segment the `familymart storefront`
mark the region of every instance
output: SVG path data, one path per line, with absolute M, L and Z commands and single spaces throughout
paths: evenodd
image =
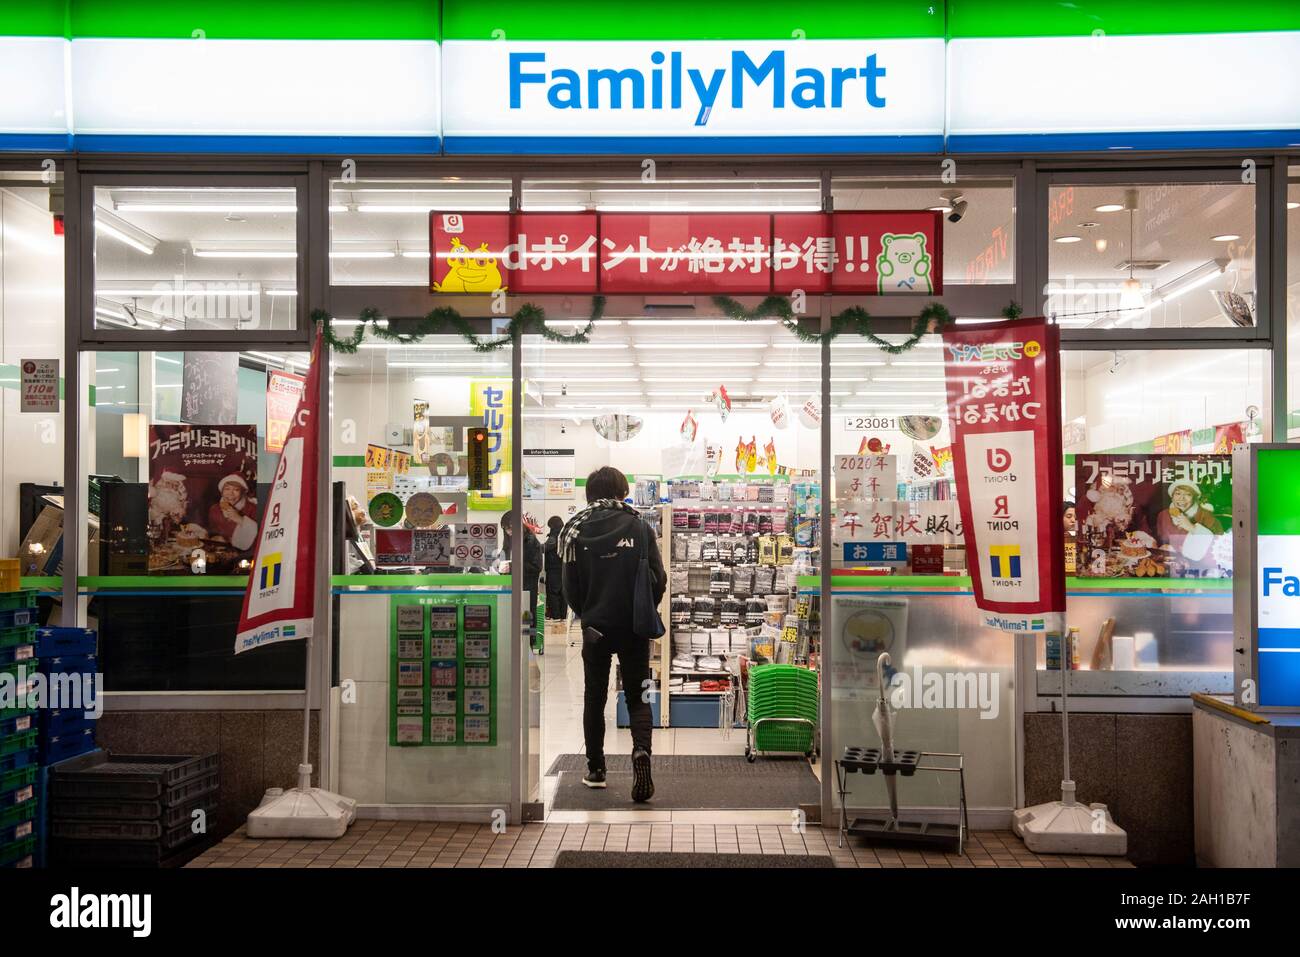
M 153 6 L 87 1 L 29 4 L 0 18 L 0 194 L 5 364 L 60 357 L 65 400 L 57 416 L 4 405 L 3 553 L 18 555 L 54 494 L 62 563 L 33 558 L 25 573 L 51 619 L 97 625 L 109 700 L 97 740 L 110 749 L 222 751 L 224 817 L 238 822 L 266 788 L 292 782 L 307 672 L 314 761 L 323 780 L 373 814 L 521 820 L 555 806 L 552 766 L 575 749 L 542 690 L 546 661 L 510 624 L 535 597 L 522 560 L 520 519 L 572 515 L 590 470 L 612 464 L 633 476 L 636 504 L 657 524 L 672 574 L 658 661 L 659 730 L 718 734 L 732 657 L 755 654 L 747 630 L 776 630 L 767 652 L 819 673 L 811 803 L 830 821 L 841 803 L 828 762 L 848 745 L 871 744 L 869 670 L 886 628 L 909 674 L 974 675 L 975 700 L 910 709 L 899 731 L 927 751 L 964 753 L 971 823 L 1004 824 L 1012 808 L 1047 800 L 1059 774 L 1047 646 L 981 627 L 951 511 L 956 495 L 939 338 L 917 318 L 934 302 L 958 320 L 997 320 L 1013 302 L 1060 325 L 1064 497 L 1080 499 L 1078 472 L 1099 457 L 1220 454 L 1234 443 L 1292 439 L 1297 378 L 1287 352 L 1288 290 L 1297 280 L 1300 20 L 1282 4 L 1175 15 L 1167 5 L 902 4 L 870 12 L 850 3 L 657 5 L 653 17 L 555 17 L 531 4 L 387 3 L 360 25 L 293 3 L 269 4 L 255 23 L 220 2 Z M 1081 797 L 1109 803 L 1142 860 L 1187 861 L 1191 849 L 1190 796 L 1177 820 L 1148 818 L 1136 768 L 1179 789 L 1190 775 L 1188 692 L 1230 690 L 1232 611 L 1224 564 L 1154 577 L 1103 562 L 1070 578 L 1068 616 L 1082 630 L 1084 663 L 1106 618 L 1136 646 L 1132 667 L 1097 667 L 1073 741 L 1100 770 Z M 253 517 L 272 478 L 320 309 L 333 320 L 320 486 L 330 545 L 316 568 L 324 612 L 311 641 L 232 653 L 247 558 L 219 528 L 222 487 L 238 474 Z M 174 433 L 205 428 L 238 452 L 202 468 L 162 449 Z M 905 796 L 917 813 L 952 816 L 956 793 L 942 780 Z M 467 429 L 488 428 L 490 480 L 471 489 Z M 849 492 L 846 467 L 885 458 L 872 493 Z M 883 807 L 884 789 L 861 775 L 844 799 L 851 808 Z M 502 575 L 502 516 L 514 517 L 512 571 Z M 1206 62 L 1251 64 L 1228 84 Z M 726 746 L 743 754 L 747 731 L 733 727 Z

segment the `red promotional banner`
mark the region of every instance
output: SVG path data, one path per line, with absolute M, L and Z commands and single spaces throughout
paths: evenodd
M 319 391 L 322 360 L 322 334 L 318 329 L 313 347 L 305 388 L 289 427 L 256 540 L 256 548 L 242 607 L 235 646 L 235 654 L 268 644 L 311 636 L 314 622 L 319 442 Z
M 455 294 L 506 291 L 517 294 L 712 294 L 753 295 L 810 293 L 933 295 L 942 293 L 942 218 L 938 211 L 862 211 L 776 214 L 758 213 L 434 213 L 430 213 L 430 287 L 433 292 Z
M 948 405 L 957 491 L 974 591 L 985 626 L 1015 632 L 1061 632 L 1065 608 L 1064 535 L 1058 512 L 1063 496 L 1058 328 L 1039 318 L 950 329 L 943 334 Z

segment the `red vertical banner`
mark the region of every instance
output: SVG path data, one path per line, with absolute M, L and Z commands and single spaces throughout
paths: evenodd
M 943 334 L 953 461 L 968 561 L 977 603 L 985 625 L 1016 633 L 1059 632 L 1063 625 L 1065 606 L 1064 534 L 1059 512 L 1063 496 L 1058 327 L 1040 318 L 953 328 Z
M 256 546 L 239 622 L 235 647 L 235 654 L 268 644 L 310 637 L 313 629 L 316 567 L 319 445 L 319 397 L 322 368 L 322 334 L 318 329 L 313 347 L 305 388 L 291 420 L 256 540 Z

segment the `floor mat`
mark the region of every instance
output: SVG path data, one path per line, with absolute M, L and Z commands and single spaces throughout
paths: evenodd
M 586 766 L 583 755 L 561 755 L 551 767 L 560 773 L 552 810 L 599 811 L 606 810 L 789 809 L 821 803 L 821 785 L 803 758 L 762 758 L 751 764 L 742 756 L 666 756 L 653 758 L 654 796 L 648 803 L 638 803 L 631 801 L 632 775 L 629 755 L 610 756 L 607 760 L 607 789 L 590 789 L 581 782 Z
M 834 866 L 830 855 L 736 854 L 722 854 L 671 852 L 639 852 L 579 851 L 565 850 L 558 854 L 553 865 L 557 868 L 743 868 L 747 869 L 830 868 Z

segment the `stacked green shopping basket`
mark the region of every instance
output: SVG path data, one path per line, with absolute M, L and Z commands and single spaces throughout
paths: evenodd
M 818 681 L 816 672 L 800 666 L 778 664 L 751 667 L 748 674 L 749 686 L 748 704 L 749 744 L 747 755 L 751 761 L 758 752 L 789 752 L 811 754 L 815 746 L 818 715 Z

